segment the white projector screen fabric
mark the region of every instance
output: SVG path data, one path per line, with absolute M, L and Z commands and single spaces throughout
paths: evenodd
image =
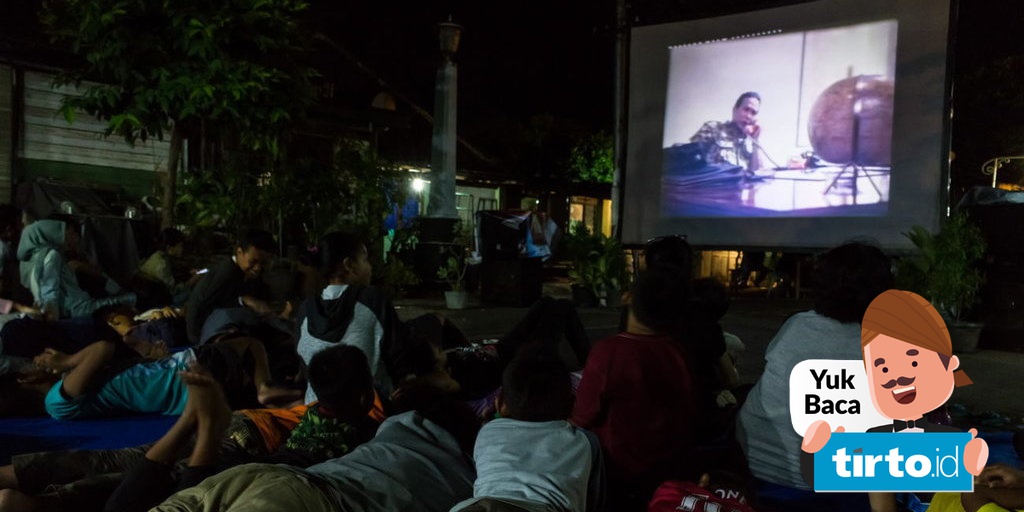
M 934 230 L 945 207 L 948 177 L 948 103 L 947 54 L 950 3 L 932 0 L 822 0 L 817 2 L 715 18 L 635 28 L 631 32 L 629 134 L 621 221 L 623 243 L 638 244 L 658 235 L 683 234 L 697 247 L 826 248 L 854 238 L 872 240 L 886 250 L 906 250 L 911 244 L 902 234 L 915 224 Z M 697 136 L 729 129 L 738 96 L 750 90 L 759 94 L 756 142 L 749 137 Z M 750 153 L 758 153 L 760 166 L 749 166 Z

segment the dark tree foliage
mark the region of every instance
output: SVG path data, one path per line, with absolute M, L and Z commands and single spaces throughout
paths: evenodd
M 163 224 L 172 223 L 178 161 L 183 141 L 202 123 L 206 133 L 229 135 L 245 147 L 277 154 L 282 136 L 294 118 L 301 115 L 312 97 L 310 82 L 315 73 L 303 61 L 307 53 L 306 34 L 298 20 L 307 5 L 303 0 L 45 0 L 40 19 L 53 40 L 66 46 L 81 59 L 81 65 L 58 76 L 54 85 L 76 84 L 83 94 L 65 97 L 62 111 L 70 123 L 80 110 L 108 122 L 107 135 L 117 134 L 130 143 L 169 133 L 168 180 L 164 189 Z

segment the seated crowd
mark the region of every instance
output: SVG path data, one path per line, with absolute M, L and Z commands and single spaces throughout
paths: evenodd
M 204 273 L 173 270 L 185 242 L 180 232 L 164 231 L 158 251 L 144 262 L 138 278 L 160 286 L 164 303 L 152 304 L 151 286 L 127 291 L 108 278 L 106 295 L 98 298 L 81 288 L 75 270 L 77 231 L 72 219 L 37 220 L 24 228 L 16 252 L 29 298 L 0 303 L 0 416 L 46 415 L 62 421 L 143 413 L 178 416 L 174 425 L 155 443 L 115 450 L 69 450 L 16 455 L 0 472 L 0 510 L 98 510 L 116 511 L 285 510 L 569 511 L 784 510 L 796 507 L 756 500 L 756 488 L 769 483 L 804 490 L 796 448 L 800 440 L 788 419 L 788 373 L 798 361 L 814 358 L 859 358 L 859 321 L 871 298 L 892 285 L 886 258 L 875 247 L 849 243 L 820 258 L 827 286 L 814 310 L 791 316 L 767 349 L 765 373 L 751 390 L 741 386 L 734 355 L 743 345 L 718 324 L 730 304 L 724 285 L 711 280 L 691 281 L 692 254 L 683 237 L 663 237 L 647 244 L 644 268 L 623 298 L 623 322 L 618 335 L 591 344 L 571 302 L 543 298 L 495 343 L 472 343 L 451 321 L 434 313 L 403 321 L 385 291 L 375 285 L 365 244 L 353 235 L 337 232 L 323 236 L 310 258 L 319 283 L 300 305 L 271 301 L 260 278 L 277 250 L 271 234 L 253 229 L 241 235 L 231 257 L 212 263 Z M 862 509 L 892 510 L 888 496 L 863 497 Z M 1020 476 L 995 469 L 982 476 L 1008 487 Z M 848 510 L 835 497 L 811 503 Z M 139 315 L 136 306 L 160 306 Z

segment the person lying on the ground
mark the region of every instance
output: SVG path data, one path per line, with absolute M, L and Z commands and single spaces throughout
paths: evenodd
M 2 391 L 12 402 L 5 412 L 8 416 L 38 411 L 39 402 L 44 404 L 46 412 L 55 419 L 64 420 L 120 415 L 131 413 L 181 414 L 187 399 L 187 390 L 178 373 L 197 360 L 212 371 L 228 390 L 228 396 L 240 404 L 255 397 L 259 404 L 271 405 L 294 400 L 302 394 L 294 390 L 275 387 L 271 384 L 265 350 L 259 341 L 251 338 L 236 338 L 210 346 L 186 350 L 157 361 L 128 365 L 122 364 L 110 365 L 116 346 L 113 342 L 102 341 L 91 344 L 73 354 L 47 349 L 33 360 L 37 366 L 54 374 L 52 379 L 38 373 L 20 379 Z
M 253 462 L 285 464 L 304 467 L 345 455 L 357 446 L 371 439 L 378 425 L 366 415 L 373 404 L 372 382 L 365 356 L 355 347 L 339 345 L 318 353 L 308 367 L 309 380 L 317 390 L 320 401 L 310 407 L 281 449 L 270 457 L 221 457 L 220 441 L 230 422 L 231 412 L 219 385 L 208 373 L 195 369 L 180 373 L 189 390 L 189 400 L 184 413 L 170 430 L 148 450 L 143 461 L 130 471 L 106 504 L 106 510 L 112 512 L 147 511 L 175 492 L 194 486 L 205 479 L 230 467 Z M 185 471 L 178 480 L 173 477 L 173 465 L 191 438 L 194 430 L 196 440 Z
M 475 445 L 474 458 L 477 474 L 472 498 L 456 505 L 451 512 L 570 510 L 581 511 L 604 510 L 604 476 L 600 445 L 596 436 L 568 422 L 574 401 L 568 369 L 559 360 L 546 355 L 522 353 L 505 368 L 498 406 L 500 417 L 482 426 Z
M 204 323 L 214 310 L 222 308 L 247 307 L 262 315 L 277 314 L 264 299 L 265 291 L 261 288 L 259 279 L 265 267 L 270 265 L 276 251 L 276 244 L 271 234 L 261 230 L 249 230 L 240 237 L 233 256 L 219 261 L 210 267 L 205 277 L 198 282 L 189 296 L 185 309 L 188 338 L 193 345 L 199 343 Z
M 130 469 L 143 464 L 147 453 L 154 445 L 148 445 L 110 450 L 65 450 L 15 455 L 8 466 L 0 466 L 0 490 L 0 496 L 17 503 L 30 503 L 37 512 L 63 511 L 73 507 L 80 511 L 99 511 Z M 296 454 L 321 451 L 309 445 L 319 443 L 322 437 L 317 432 L 331 433 L 332 429 L 312 428 L 314 435 L 296 434 L 295 439 L 290 438 L 301 421 L 315 427 L 322 423 L 320 413 L 306 415 L 311 406 L 300 405 L 285 409 L 246 409 L 233 412 L 229 426 L 220 439 L 218 457 L 223 462 L 239 463 L 264 460 L 276 453 L 282 456 L 290 454 L 293 461 Z M 337 350 L 350 351 L 355 349 L 340 345 L 325 352 L 324 364 L 316 364 L 308 372 L 317 389 L 328 388 L 323 397 L 328 400 L 339 392 L 331 385 L 350 380 L 345 374 L 335 372 Z M 371 421 L 359 420 L 359 429 L 372 430 L 385 418 L 382 402 L 374 396 L 373 405 L 367 416 Z M 188 464 L 186 460 L 179 460 L 173 473 L 180 476 Z M 309 464 L 328 458 L 321 454 L 317 460 L 306 459 Z M 192 448 L 185 445 L 180 453 L 190 452 Z M 330 456 L 333 449 L 323 451 Z
M 93 315 L 94 321 L 108 326 L 121 337 L 124 343 L 146 359 L 159 359 L 167 356 L 171 347 L 189 346 L 183 318 L 174 315 L 173 310 L 169 313 L 160 312 L 160 317 L 146 321 L 137 321 L 135 312 L 131 307 L 120 305 L 100 307 Z
M 122 481 L 125 472 L 141 463 L 153 443 L 140 446 L 103 450 L 63 450 L 13 455 L 10 465 L 0 467 L 0 502 L 24 504 L 23 509 L 38 512 L 59 512 L 72 509 L 83 512 L 101 511 L 109 497 Z M 305 404 L 285 409 L 262 408 L 237 410 L 232 414 L 231 421 L 220 442 L 220 456 L 225 459 L 268 456 L 280 449 L 308 409 Z M 180 474 L 187 465 L 187 459 L 178 461 L 176 473 Z
M 388 512 L 398 510 L 416 510 L 430 512 L 446 512 L 459 501 L 470 496 L 475 475 L 470 456 L 479 426 L 469 407 L 436 389 L 420 386 L 404 391 L 394 405 L 400 409 L 413 409 L 390 417 L 379 427 L 376 437 L 346 455 L 303 469 L 285 465 L 249 464 L 235 467 L 205 480 L 199 485 L 174 494 L 152 511 L 193 511 L 208 510 L 231 511 L 326 510 L 357 510 L 367 512 Z
M 64 353 L 74 353 L 96 341 L 113 339 L 117 336 L 103 320 L 91 319 L 61 320 L 54 322 L 45 321 L 33 316 L 20 313 L 0 314 L 0 374 L 5 374 L 15 371 L 31 371 L 32 359 L 49 349 Z M 116 343 L 112 360 L 131 360 L 134 364 L 140 358 L 148 360 L 158 360 L 169 354 L 161 336 L 151 336 L 162 341 L 153 343 L 126 336 L 123 343 Z M 110 306 L 99 309 L 114 308 L 127 308 L 127 306 Z
M 214 311 L 204 325 L 201 337 L 201 345 L 217 344 L 223 341 L 241 337 L 258 339 L 264 345 L 270 365 L 270 374 L 273 381 L 284 385 L 302 388 L 308 385 L 303 376 L 304 362 L 297 351 L 297 328 L 294 322 L 271 316 L 261 316 L 248 308 L 222 308 Z
M 39 317 L 24 313 L 8 311 L 0 315 L 0 375 L 25 371 L 31 369 L 31 359 L 40 353 L 44 348 L 49 347 L 65 350 L 76 350 L 78 346 L 64 331 L 58 324 L 36 319 Z M 14 303 L 0 299 L 0 308 L 6 305 L 1 302 L 7 302 L 6 306 L 10 306 Z
M 142 446 L 115 450 L 69 450 L 13 456 L 12 465 L 0 467 L 0 489 L 12 489 L 5 496 L 19 503 L 33 502 L 39 511 L 65 510 L 72 502 L 77 510 L 101 510 L 105 501 L 121 481 L 122 473 L 141 463 L 150 446 Z M 236 411 L 231 426 L 222 439 L 221 458 L 226 461 L 255 460 L 279 450 L 307 409 L 306 405 L 288 409 L 259 409 Z M 416 385 L 444 383 L 444 376 L 439 374 L 408 382 L 406 386 L 415 389 Z M 369 415 L 375 423 L 384 419 L 383 405 L 376 397 Z M 398 392 L 396 400 L 400 412 L 402 403 L 410 401 Z M 337 350 L 356 350 L 339 344 L 324 355 L 329 355 Z M 316 388 L 321 389 L 314 371 L 309 376 Z M 327 368 L 332 372 L 337 364 L 327 364 Z M 319 372 L 335 378 L 338 374 Z M 438 366 L 443 366 L 443 358 L 438 360 Z

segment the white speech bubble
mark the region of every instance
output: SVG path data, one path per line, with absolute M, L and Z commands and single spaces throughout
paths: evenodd
M 833 432 L 838 426 L 843 426 L 847 432 L 864 432 L 871 428 L 892 422 L 876 411 L 869 392 L 863 360 L 834 360 L 816 359 L 802 361 L 795 366 L 790 375 L 790 408 L 792 427 L 802 437 L 812 422 L 825 419 Z

